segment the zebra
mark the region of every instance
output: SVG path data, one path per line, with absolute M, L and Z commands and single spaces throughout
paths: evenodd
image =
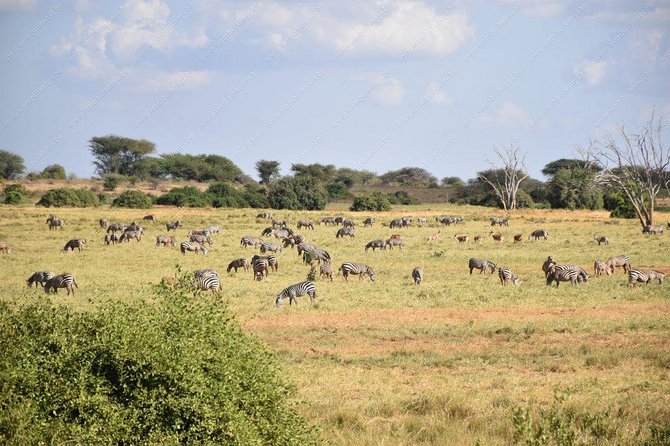
M 498 275 L 500 279 L 502 285 L 505 286 L 509 284 L 510 282 L 514 284 L 515 287 L 518 287 L 520 282 L 518 276 L 514 273 L 507 267 L 498 267 Z
M 414 218 L 410 216 L 406 216 L 401 218 L 403 227 L 404 226 L 409 226 L 413 225 L 414 219 Z
M 548 232 L 543 229 L 539 229 L 534 231 L 529 235 L 528 239 L 529 241 L 532 237 L 535 240 L 539 240 L 542 236 L 546 241 L 548 238 Z
M 130 241 L 130 239 L 136 239 L 138 242 L 142 240 L 141 239 L 143 231 L 141 229 L 139 230 L 129 230 L 125 231 L 121 236 L 120 235 L 119 242 L 127 241 Z
M 345 236 L 349 236 L 350 238 L 354 238 L 355 236 L 355 232 L 353 228 L 351 227 L 343 227 L 339 229 L 338 230 L 336 234 L 336 238 L 344 238 Z
M 311 281 L 306 281 L 296 284 L 292 285 L 288 287 L 283 290 L 277 295 L 275 303 L 276 307 L 279 307 L 286 298 L 289 298 L 289 305 L 292 305 L 293 302 L 297 302 L 296 298 L 302 296 L 306 294 L 310 297 L 310 301 L 313 305 L 316 293 L 316 289 L 315 284 Z
M 178 230 L 176 229 L 182 227 L 182 223 L 181 220 L 177 220 L 175 221 L 166 223 L 166 228 L 167 232 L 174 231 Z
M 54 293 L 57 293 L 58 288 L 65 288 L 67 291 L 67 295 L 70 295 L 70 293 L 75 294 L 74 287 L 78 288 L 74 275 L 68 273 L 64 273 L 53 277 L 47 280 L 44 286 L 45 293 L 49 294 L 50 290 L 53 289 Z
M 580 273 L 578 270 L 569 268 L 559 269 L 557 265 L 553 264 L 551 267 L 547 276 L 546 282 L 547 286 L 551 286 L 555 280 L 556 284 L 557 288 L 561 282 L 570 282 L 573 286 L 578 284 Z
M 10 254 L 12 250 L 6 242 L 2 241 L 0 241 L 0 252 L 4 252 L 6 254 Z
M 336 218 L 331 217 L 326 217 L 322 219 L 319 224 L 321 225 L 322 224 L 327 226 L 330 225 L 336 226 L 335 219 Z
M 556 261 L 550 256 L 548 256 L 542 266 L 542 269 L 545 275 L 545 279 L 548 275 L 550 269 L 552 265 L 556 264 Z
M 492 217 L 491 220 L 491 226 L 499 225 L 500 226 L 509 226 L 508 218 L 494 217 Z
M 310 229 L 310 230 L 314 230 L 314 226 L 312 222 L 307 220 L 299 220 L 297 224 L 297 226 L 298 230 L 299 230 L 304 227 Z
M 328 262 L 323 262 L 320 266 L 319 270 L 320 272 L 320 278 L 329 278 L 332 283 L 333 279 L 333 275 L 330 261 L 326 261 Z
M 328 252 L 319 248 L 311 247 L 303 250 L 303 262 L 311 265 L 313 261 L 317 260 L 320 264 L 323 263 L 330 262 L 331 258 Z
M 403 239 L 399 238 L 392 237 L 386 240 L 386 246 L 388 246 L 388 248 L 392 250 L 394 246 L 395 246 L 402 250 L 402 248 L 404 245 Z
M 606 236 L 594 235 L 594 238 L 597 242 L 599 246 L 602 244 L 608 245 L 609 243 L 609 241 L 607 237 Z
M 219 294 L 221 290 L 220 280 L 217 274 L 205 274 L 204 275 L 196 276 L 195 280 L 193 284 L 193 289 L 197 292 L 198 290 L 207 291 L 212 291 L 213 294 Z
M 218 277 L 219 275 L 217 271 L 213 269 L 200 269 L 198 270 L 194 270 L 194 274 L 195 278 L 203 277 L 214 276 Z
M 385 240 L 373 240 L 371 241 L 365 245 L 365 251 L 367 252 L 369 248 L 372 248 L 374 252 L 377 248 L 382 249 L 386 249 L 387 244 Z
M 31 275 L 27 280 L 27 286 L 32 288 L 33 283 L 38 284 L 44 286 L 47 281 L 55 276 L 54 272 L 44 271 L 38 271 Z
M 53 215 L 52 215 L 47 218 L 46 223 L 47 223 L 50 230 L 53 229 L 59 228 L 63 229 L 64 227 L 64 220 L 60 218 Z
M 577 271 L 577 282 L 587 282 L 589 277 L 588 273 L 584 269 L 579 266 L 573 265 L 559 265 L 554 263 L 550 268 L 554 268 L 557 271 L 561 271 L 572 270 Z
M 293 231 L 289 228 L 288 227 L 284 227 L 284 228 L 277 229 L 273 229 L 271 233 L 275 238 L 280 239 L 292 236 L 294 235 Z
M 108 225 L 109 227 L 109 221 L 106 219 L 102 218 L 98 220 L 99 226 L 102 229 L 107 229 Z
M 243 236 L 240 241 L 240 245 L 245 247 L 252 246 L 256 247 L 256 246 L 261 244 L 265 242 L 263 240 L 256 237 L 250 236 Z
M 375 218 L 371 217 L 369 217 L 365 219 L 363 223 L 364 227 L 372 227 L 375 222 Z
M 480 274 L 484 273 L 489 268 L 491 275 L 496 269 L 496 264 L 487 260 L 474 258 L 470 258 L 468 262 L 468 266 L 471 276 L 474 269 L 480 269 Z
M 106 245 L 110 245 L 110 244 L 114 245 L 118 243 L 120 239 L 120 237 L 114 233 L 110 234 L 106 234 L 104 237 L 104 244 Z
M 189 237 L 189 241 L 194 242 L 200 243 L 202 245 L 206 244 L 211 247 L 213 243 L 213 242 L 210 236 L 208 235 L 195 234 L 191 234 Z
M 339 225 L 338 226 L 344 222 L 345 218 L 341 216 L 337 216 L 339 217 L 335 217 L 334 220 L 335 225 Z
M 405 226 L 403 220 L 401 219 L 393 219 L 389 224 L 389 228 L 393 229 L 393 228 Z
M 218 225 L 210 225 L 203 230 L 209 233 L 208 234 L 208 235 L 215 234 L 219 234 L 221 229 L 222 228 Z
M 645 225 L 642 230 L 643 235 L 644 234 L 653 234 L 655 235 L 660 233 L 661 235 L 664 231 L 664 227 L 662 226 Z
M 135 222 L 133 220 L 124 230 L 124 232 L 131 231 L 143 231 L 143 228 Z
M 156 220 L 156 219 L 155 215 L 151 214 L 147 215 L 146 214 L 143 218 L 144 221 L 150 221 L 155 222 Z
M 275 254 L 271 254 L 267 256 L 266 256 L 268 263 L 269 267 L 272 269 L 276 272 L 278 271 L 279 261 L 278 263 L 278 258 Z
M 254 276 L 254 280 L 261 280 L 263 277 L 267 279 L 269 272 L 269 263 L 267 258 L 256 255 L 251 258 L 252 269 Z M 259 275 L 261 279 L 258 279 Z
M 156 246 L 158 246 L 162 245 L 165 247 L 169 246 L 173 247 L 176 246 L 176 239 L 172 236 L 160 235 L 156 237 Z
M 234 269 L 237 274 L 238 268 L 242 268 L 245 270 L 243 271 L 248 271 L 249 267 L 249 263 L 247 259 L 245 258 L 241 258 L 233 260 L 229 263 L 226 271 L 229 273 Z
M 272 213 L 267 212 L 263 212 L 256 215 L 257 220 L 258 219 L 272 219 L 273 217 Z
M 359 282 L 365 274 L 370 278 L 371 282 L 376 283 L 376 275 L 374 271 L 368 266 L 364 264 L 360 263 L 344 262 L 337 271 L 341 271 L 345 281 L 348 281 L 348 275 L 359 275 Z
M 197 242 L 184 241 L 180 245 L 180 251 L 183 256 L 188 251 L 196 253 L 201 252 L 205 255 L 207 255 L 208 251 L 205 246 Z
M 277 220 L 273 219 L 272 222 L 272 227 L 286 227 L 287 225 L 286 221 L 282 220 Z
M 64 247 L 64 248 L 60 251 L 64 253 L 71 249 L 73 252 L 76 247 L 80 253 L 81 252 L 81 248 L 86 244 L 86 240 L 84 239 L 71 239 L 66 243 Z
M 654 280 L 658 280 L 660 285 L 662 284 L 665 276 L 663 273 L 656 271 L 648 269 L 632 269 L 632 268 L 628 270 L 628 287 L 633 287 L 636 282 L 640 282 L 648 284 Z
M 272 252 L 282 252 L 283 254 L 283 248 L 278 244 L 265 242 L 267 243 L 262 243 L 260 249 L 261 253 Z
M 429 224 L 427 218 L 421 217 L 419 218 L 417 218 L 417 224 L 420 224 L 422 226 Z
M 274 229 L 275 228 L 270 227 L 266 227 L 261 233 L 261 236 L 268 236 L 272 234 Z
M 355 227 L 355 223 L 351 220 L 349 219 L 345 219 L 342 223 L 342 224 L 344 228 L 353 228 Z
M 201 230 L 189 230 L 187 233 L 187 237 L 191 237 L 193 235 L 209 236 L 211 234 L 205 229 Z
M 107 233 L 124 232 L 128 227 L 129 226 L 121 223 L 113 223 L 108 226 L 106 231 Z
M 412 276 L 415 285 L 420 285 L 423 279 L 423 272 L 422 268 L 418 267 L 415 267 L 412 272 Z
M 606 265 L 606 263 L 600 260 L 595 260 L 594 263 L 594 275 L 596 276 L 600 276 L 603 274 L 611 275 L 612 273 L 611 269 Z
M 609 270 L 613 273 L 615 272 L 615 268 L 620 267 L 624 268 L 624 272 L 628 272 L 630 269 L 630 257 L 626 255 L 617 256 L 611 257 L 605 262 Z

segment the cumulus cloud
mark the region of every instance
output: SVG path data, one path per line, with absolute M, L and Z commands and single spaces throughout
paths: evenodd
M 371 83 L 373 88 L 372 95 L 375 100 L 379 103 L 386 106 L 396 106 L 402 103 L 405 97 L 405 90 L 402 82 L 385 74 L 377 73 L 364 73 L 354 77 L 355 80 L 367 82 Z
M 573 68 L 574 75 L 583 76 L 589 86 L 594 86 L 600 84 L 606 75 L 609 64 L 607 61 L 582 61 Z
M 26 11 L 34 9 L 37 3 L 37 0 L 0 0 L 0 12 Z
M 147 91 L 186 90 L 200 87 L 210 82 L 213 77 L 213 73 L 207 70 L 196 70 L 192 71 L 182 71 L 166 73 L 147 74 L 143 76 L 142 80 L 135 85 L 135 89 L 141 91 Z
M 565 6 L 564 2 L 537 0 L 498 0 L 504 5 L 511 7 L 518 7 L 522 14 L 528 17 L 535 18 L 548 18 L 559 14 L 563 12 Z
M 453 103 L 453 99 L 442 89 L 438 83 L 434 82 L 429 85 L 424 97 L 426 97 L 430 103 L 437 105 L 445 105 Z
M 475 122 L 481 127 L 495 125 L 505 127 L 516 127 L 526 125 L 530 122 L 530 118 L 527 112 L 520 106 L 510 101 L 504 103 L 499 107 L 490 113 L 483 113 Z

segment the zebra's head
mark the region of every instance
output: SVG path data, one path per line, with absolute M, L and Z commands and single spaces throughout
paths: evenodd
M 275 303 L 276 307 L 278 307 L 282 304 L 285 297 L 283 294 L 284 293 L 281 293 L 277 295 Z
M 376 283 L 376 275 L 374 271 L 370 268 L 368 268 L 368 275 L 370 278 L 371 282 Z

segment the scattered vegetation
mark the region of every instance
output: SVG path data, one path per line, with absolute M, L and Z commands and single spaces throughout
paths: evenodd
M 56 189 L 52 189 L 45 193 L 37 203 L 38 206 L 51 207 L 88 207 L 100 205 L 99 198 L 94 193 L 86 189 L 58 188 Z
M 124 192 L 112 201 L 112 206 L 117 207 L 131 208 L 142 209 L 147 209 L 153 207 L 153 202 L 152 197 L 148 194 L 141 191 L 129 190 Z

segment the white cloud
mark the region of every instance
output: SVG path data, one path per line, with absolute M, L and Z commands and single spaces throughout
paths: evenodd
M 210 82 L 213 77 L 213 73 L 207 70 L 198 70 L 194 71 L 183 71 L 167 73 L 158 73 L 153 75 L 146 75 L 133 87 L 137 90 L 142 91 L 147 91 L 186 90 L 200 87 Z
M 395 106 L 399 105 L 403 102 L 405 95 L 405 90 L 402 82 L 385 74 L 375 73 L 365 73 L 354 77 L 355 80 L 364 81 L 372 83 L 373 88 L 372 95 L 375 100 L 379 103 L 386 106 Z
M 498 0 L 503 4 L 510 7 L 518 7 L 522 14 L 528 17 L 535 18 L 548 18 L 559 14 L 563 12 L 565 6 L 564 2 L 536 0 Z
M 584 77 L 588 85 L 595 86 L 602 82 L 607 72 L 610 63 L 606 61 L 582 61 L 574 67 L 573 71 L 575 75 L 580 75 Z
M 33 10 L 37 3 L 37 0 L 0 0 L 0 12 L 24 11 Z
M 516 127 L 526 125 L 530 122 L 530 118 L 527 112 L 521 107 L 513 102 L 509 101 L 503 104 L 491 113 L 482 113 L 476 121 L 479 127 L 484 127 L 494 125 L 505 127 Z
M 429 85 L 425 95 L 430 103 L 437 105 L 445 105 L 453 103 L 453 99 L 441 88 L 438 83 L 434 82 Z

